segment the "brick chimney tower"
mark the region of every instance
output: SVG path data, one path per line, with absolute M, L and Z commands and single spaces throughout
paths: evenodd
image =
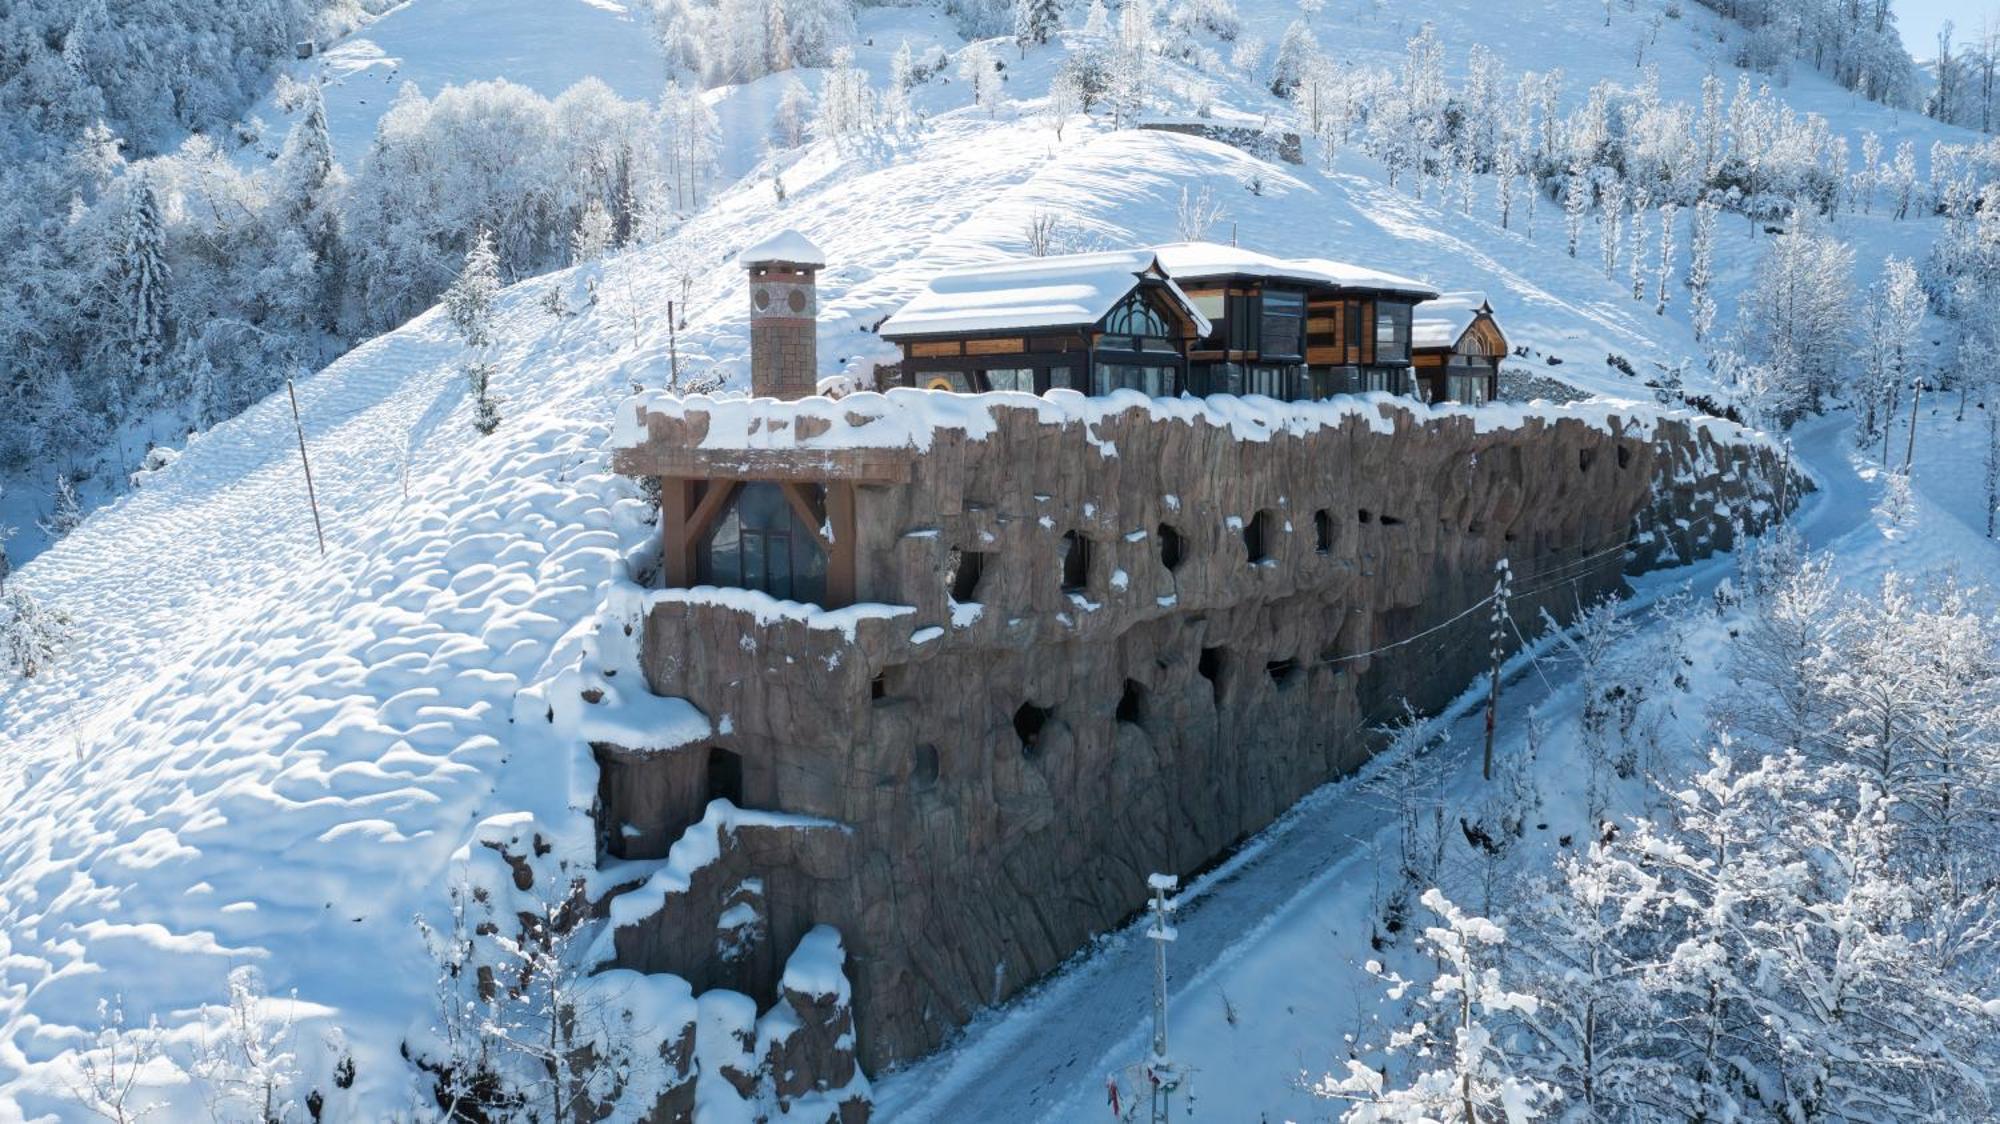
M 815 273 L 824 266 L 824 254 L 800 233 L 788 229 L 743 250 L 737 260 L 749 273 L 748 284 L 751 306 L 751 371 L 752 395 L 796 400 L 814 394 L 817 386 Z

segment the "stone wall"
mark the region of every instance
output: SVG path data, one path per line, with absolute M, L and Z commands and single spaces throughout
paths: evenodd
M 696 597 L 658 598 L 644 620 L 644 668 L 653 691 L 688 698 L 728 733 L 719 742 L 742 756 L 744 805 L 824 818 L 850 828 L 741 842 L 710 880 L 615 933 L 620 964 L 775 998 L 772 982 L 753 980 L 817 923 L 833 924 L 846 938 L 862 1062 L 871 1068 L 928 1051 L 981 1007 L 1005 999 L 1142 905 L 1150 871 L 1193 872 L 1371 752 L 1371 731 L 1407 700 L 1425 711 L 1449 702 L 1485 667 L 1486 613 L 1465 611 L 1490 591 L 1496 559 L 1510 559 L 1521 628 L 1622 587 L 1623 573 L 1727 548 L 1735 518 L 1755 528 L 1775 512 L 1775 454 L 1762 442 L 1725 443 L 1691 418 L 1584 413 L 1498 426 L 1511 415 L 1306 403 L 1225 417 L 1212 411 L 1105 410 L 1084 421 L 1048 407 L 994 407 L 990 425 L 935 429 L 906 484 L 858 489 L 859 599 L 908 608 L 874 614 L 753 611 Z M 757 880 L 760 950 L 719 964 L 711 936 L 745 880 Z M 650 419 L 649 438 L 703 447 L 710 419 L 692 408 L 672 420 Z M 952 550 L 982 554 L 974 608 L 947 595 Z M 1081 589 L 1064 589 L 1065 534 L 1088 541 L 1089 563 Z

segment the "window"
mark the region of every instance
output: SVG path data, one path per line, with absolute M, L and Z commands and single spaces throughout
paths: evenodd
M 1161 562 L 1169 572 L 1177 570 L 1185 559 L 1185 547 L 1183 537 L 1174 527 L 1162 523 L 1157 530 Z
M 1177 351 L 1170 326 L 1139 290 L 1129 295 L 1105 317 L 1101 347 L 1117 350 L 1146 351 Z
M 1455 367 L 1447 377 L 1446 397 L 1453 401 L 1467 405 L 1480 405 L 1487 401 L 1488 378 L 1482 373 L 1470 373 Z
M 917 371 L 914 386 L 925 389 L 952 391 L 962 393 L 971 393 L 976 389 L 967 373 L 958 371 Z
M 1178 393 L 1178 368 L 1174 366 L 1108 362 L 1100 362 L 1095 365 L 1091 390 L 1092 395 L 1106 395 L 1120 389 L 1136 390 L 1150 397 L 1170 397 Z
M 697 580 L 703 584 L 760 590 L 780 599 L 818 603 L 825 598 L 827 559 L 815 526 L 804 523 L 779 483 L 753 482 L 740 485 L 697 553 Z M 815 490 L 810 490 L 815 506 L 821 502 Z
M 1324 555 L 1330 553 L 1333 539 L 1332 519 L 1328 509 L 1319 509 L 1313 515 L 1316 549 L 1317 553 Z
M 1062 571 L 1062 590 L 1067 593 L 1078 593 L 1086 591 L 1089 584 L 1090 562 L 1090 541 L 1074 531 L 1064 533 L 1063 542 Z
M 1264 359 L 1302 359 L 1306 302 L 1303 293 L 1267 289 L 1262 293 L 1260 326 L 1261 334 L 1259 353 Z
M 1032 368 L 1014 368 L 1010 369 L 989 369 L 982 372 L 987 390 L 994 391 L 1020 391 L 1030 393 L 1036 392 L 1035 373 Z
M 1271 544 L 1273 518 L 1269 511 L 1260 509 L 1244 526 L 1243 533 L 1248 561 L 1253 565 L 1268 560 Z
M 951 601 L 961 604 L 970 604 L 978 601 L 978 589 L 983 573 L 984 553 L 961 550 L 953 547 L 947 558 L 944 579 Z
M 1384 365 L 1395 365 L 1408 363 L 1411 322 L 1411 306 L 1403 303 L 1377 302 L 1375 321 L 1375 362 Z
M 1256 296 L 1248 294 L 1230 294 L 1227 299 L 1228 349 L 1238 351 L 1256 350 L 1259 346 L 1259 322 L 1257 316 Z

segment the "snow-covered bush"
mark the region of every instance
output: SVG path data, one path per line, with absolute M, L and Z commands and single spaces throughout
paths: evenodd
M 47 605 L 17 584 L 9 584 L 0 598 L 0 643 L 10 667 L 24 678 L 32 678 L 45 668 L 64 648 L 70 636 L 70 616 L 58 607 Z

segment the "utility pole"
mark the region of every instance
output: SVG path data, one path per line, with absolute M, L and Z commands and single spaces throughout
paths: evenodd
M 676 394 L 679 390 L 679 382 L 676 335 L 677 329 L 675 301 L 669 300 L 668 305 L 668 317 L 670 352 L 670 368 L 671 376 L 670 387 Z
M 1169 1120 L 1172 1096 L 1183 1084 L 1187 1075 L 1186 1070 L 1168 1059 L 1166 951 L 1168 943 L 1177 940 L 1177 932 L 1168 919 L 1173 907 L 1166 895 L 1179 890 L 1178 878 L 1170 874 L 1154 873 L 1147 878 L 1152 897 L 1151 908 L 1152 922 L 1144 935 L 1155 943 L 1154 1022 L 1150 1057 L 1137 1068 L 1150 1089 L 1151 1122 L 1165 1124 Z
M 310 467 L 298 404 L 293 380 L 287 376 L 287 387 L 294 419 L 300 454 L 321 557 L 326 555 L 323 529 L 316 501 L 316 496 L 310 471 Z
M 1913 457 L 1918 417 L 1918 404 L 1925 385 L 1923 378 L 1912 380 L 1912 408 L 1905 462 L 1903 469 L 1905 476 L 1909 474 Z
M 1490 675 L 1489 695 L 1486 708 L 1483 765 L 1483 780 L 1490 781 L 1493 775 L 1494 746 L 1504 650 L 1504 630 L 1510 625 L 1509 602 L 1511 594 L 1511 570 L 1509 560 L 1503 556 L 1495 564 L 1496 578 L 1492 597 L 1491 626 L 1489 637 Z

